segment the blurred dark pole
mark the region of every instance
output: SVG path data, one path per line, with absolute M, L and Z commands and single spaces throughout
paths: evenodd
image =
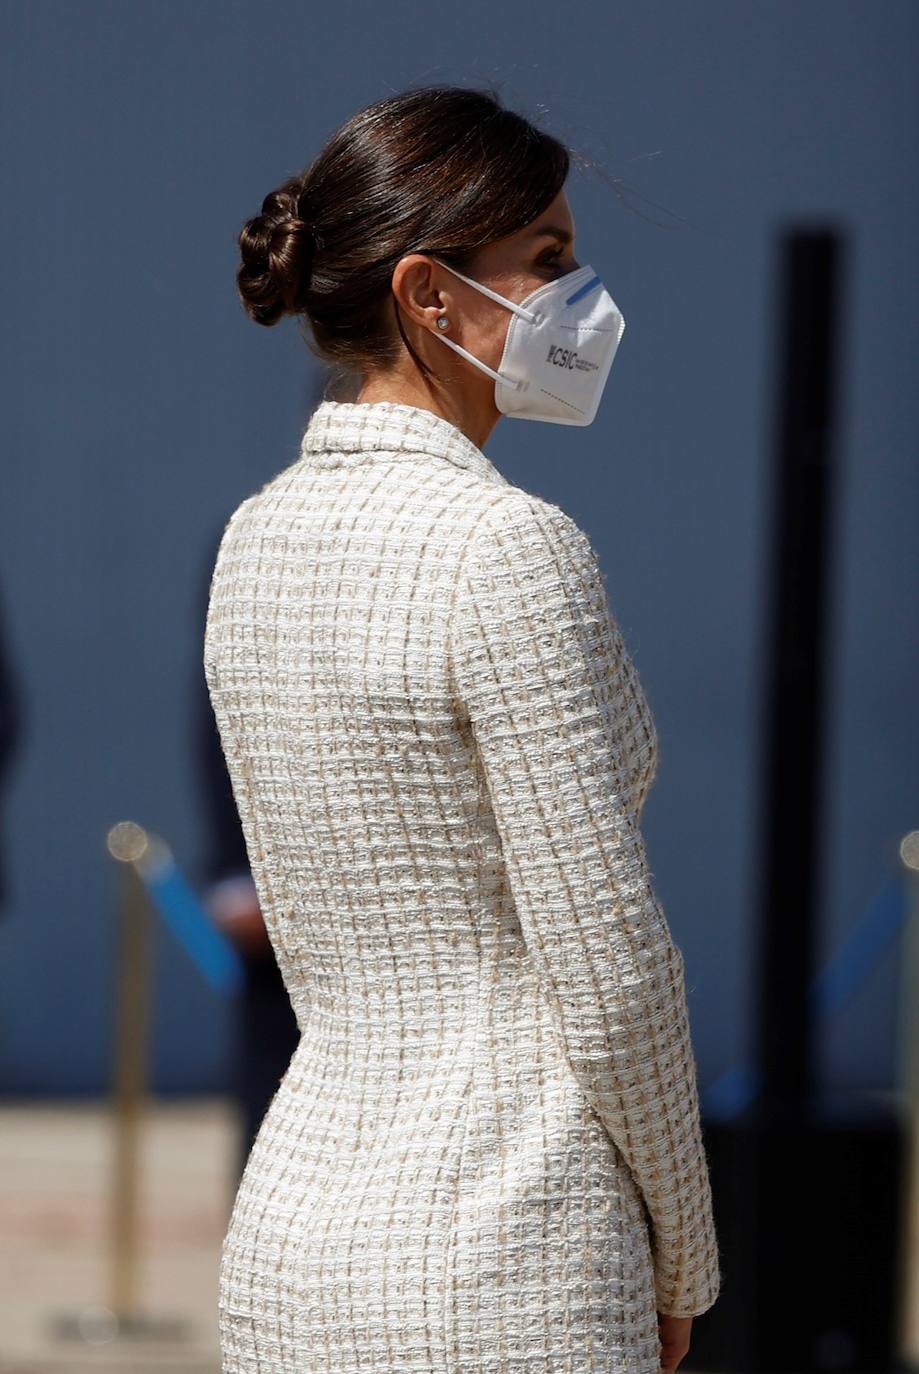
M 834 1098 L 818 1083 L 816 1028 L 810 990 L 816 972 L 825 826 L 825 731 L 830 705 L 826 668 L 832 636 L 833 540 L 836 483 L 835 424 L 843 306 L 844 240 L 832 226 L 791 227 L 779 236 L 774 288 L 776 305 L 774 458 L 769 470 L 769 531 L 762 737 L 762 787 L 757 829 L 757 945 L 754 955 L 755 1078 L 753 1100 L 737 1118 L 705 1124 L 724 1279 L 720 1300 L 694 1329 L 689 1368 L 767 1374 L 805 1374 L 809 1371 L 889 1371 L 896 1368 L 898 1244 L 902 1223 L 904 1139 L 895 1109 L 851 1092 Z
M 825 730 L 831 704 L 826 671 L 832 626 L 833 540 L 837 470 L 835 446 L 844 262 L 843 236 L 828 226 L 793 228 L 780 240 L 774 495 L 765 668 L 758 931 L 756 1050 L 758 1092 L 752 1113 L 751 1344 L 748 1368 L 773 1374 L 825 1370 L 890 1371 L 894 1366 L 897 1307 L 896 1279 L 902 1143 L 896 1115 L 851 1093 L 833 1098 L 817 1080 L 815 1018 L 810 993 L 816 970 L 825 834 Z
M 822 1368 L 814 1339 L 823 1317 L 812 1310 L 817 1288 L 809 1289 L 808 1278 L 835 1261 L 812 1234 L 823 1206 L 812 1168 L 818 1157 L 809 1128 L 815 1109 L 815 1030 L 807 996 L 815 969 L 824 796 L 822 770 L 826 703 L 824 662 L 834 480 L 833 407 L 836 394 L 836 333 L 842 244 L 830 228 L 797 228 L 780 239 L 777 301 L 775 457 L 764 675 L 759 869 L 756 1052 L 758 1094 L 753 1108 L 750 1276 L 751 1369 L 760 1371 Z
M 21 684 L 13 668 L 12 651 L 6 636 L 4 604 L 0 598 L 0 807 L 3 803 L 7 784 L 12 772 L 12 765 L 22 742 L 24 715 L 24 705 Z M 9 890 L 5 846 L 0 845 L 0 915 L 5 914 Z
M 842 252 L 841 240 L 830 228 L 794 229 L 781 240 L 779 273 L 782 307 L 778 345 L 776 460 L 767 630 L 762 813 L 761 887 L 758 1028 L 759 1116 L 771 1122 L 802 1120 L 810 1114 L 814 1090 L 814 1031 L 807 993 L 815 971 L 823 817 L 824 726 L 827 714 L 825 671 L 834 489 L 834 406 L 837 384 L 836 338 Z

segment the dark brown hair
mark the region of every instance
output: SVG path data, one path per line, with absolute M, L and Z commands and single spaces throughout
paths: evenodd
M 549 205 L 565 184 L 572 154 L 564 144 L 501 104 L 494 91 L 432 86 L 405 91 L 364 107 L 333 133 L 312 163 L 266 196 L 260 214 L 245 223 L 238 238 L 243 260 L 237 274 L 238 293 L 248 315 L 259 324 L 273 325 L 286 315 L 304 316 L 315 342 L 305 335 L 308 348 L 321 359 L 350 373 L 394 362 L 399 350 L 387 307 L 393 269 L 404 253 L 421 250 L 439 254 L 454 267 L 468 271 L 479 247 L 523 228 Z M 422 372 L 429 371 L 411 348 L 397 310 L 398 331 Z

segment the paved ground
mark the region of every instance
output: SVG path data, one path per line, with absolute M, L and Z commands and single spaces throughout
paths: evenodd
M 139 1156 L 139 1227 L 143 1249 L 138 1271 L 138 1310 L 160 1324 L 159 1335 L 114 1340 L 104 1312 L 112 1301 L 109 1220 L 113 1128 L 104 1105 L 5 1104 L 0 1115 L 0 1373 L 37 1374 L 41 1371 L 121 1370 L 215 1374 L 218 1369 L 216 1324 L 216 1268 L 236 1181 L 232 1176 L 235 1124 L 231 1104 L 211 1099 L 181 1105 L 154 1103 L 147 1113 Z M 182 1323 L 181 1331 L 163 1332 L 163 1322 Z

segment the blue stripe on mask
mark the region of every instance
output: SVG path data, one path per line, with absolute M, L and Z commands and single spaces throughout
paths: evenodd
M 600 277 L 596 275 L 582 286 L 566 300 L 565 305 L 569 306 L 577 301 L 596 286 L 600 283 Z

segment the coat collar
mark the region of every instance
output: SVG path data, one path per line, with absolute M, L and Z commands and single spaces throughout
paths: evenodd
M 439 457 L 495 483 L 510 485 L 507 480 L 476 445 L 452 422 L 427 410 L 409 404 L 387 401 L 363 403 L 323 400 L 318 404 L 309 421 L 300 445 L 301 459 L 312 466 L 340 467 L 373 460 L 377 456 L 390 457 L 401 454 L 421 454 Z

